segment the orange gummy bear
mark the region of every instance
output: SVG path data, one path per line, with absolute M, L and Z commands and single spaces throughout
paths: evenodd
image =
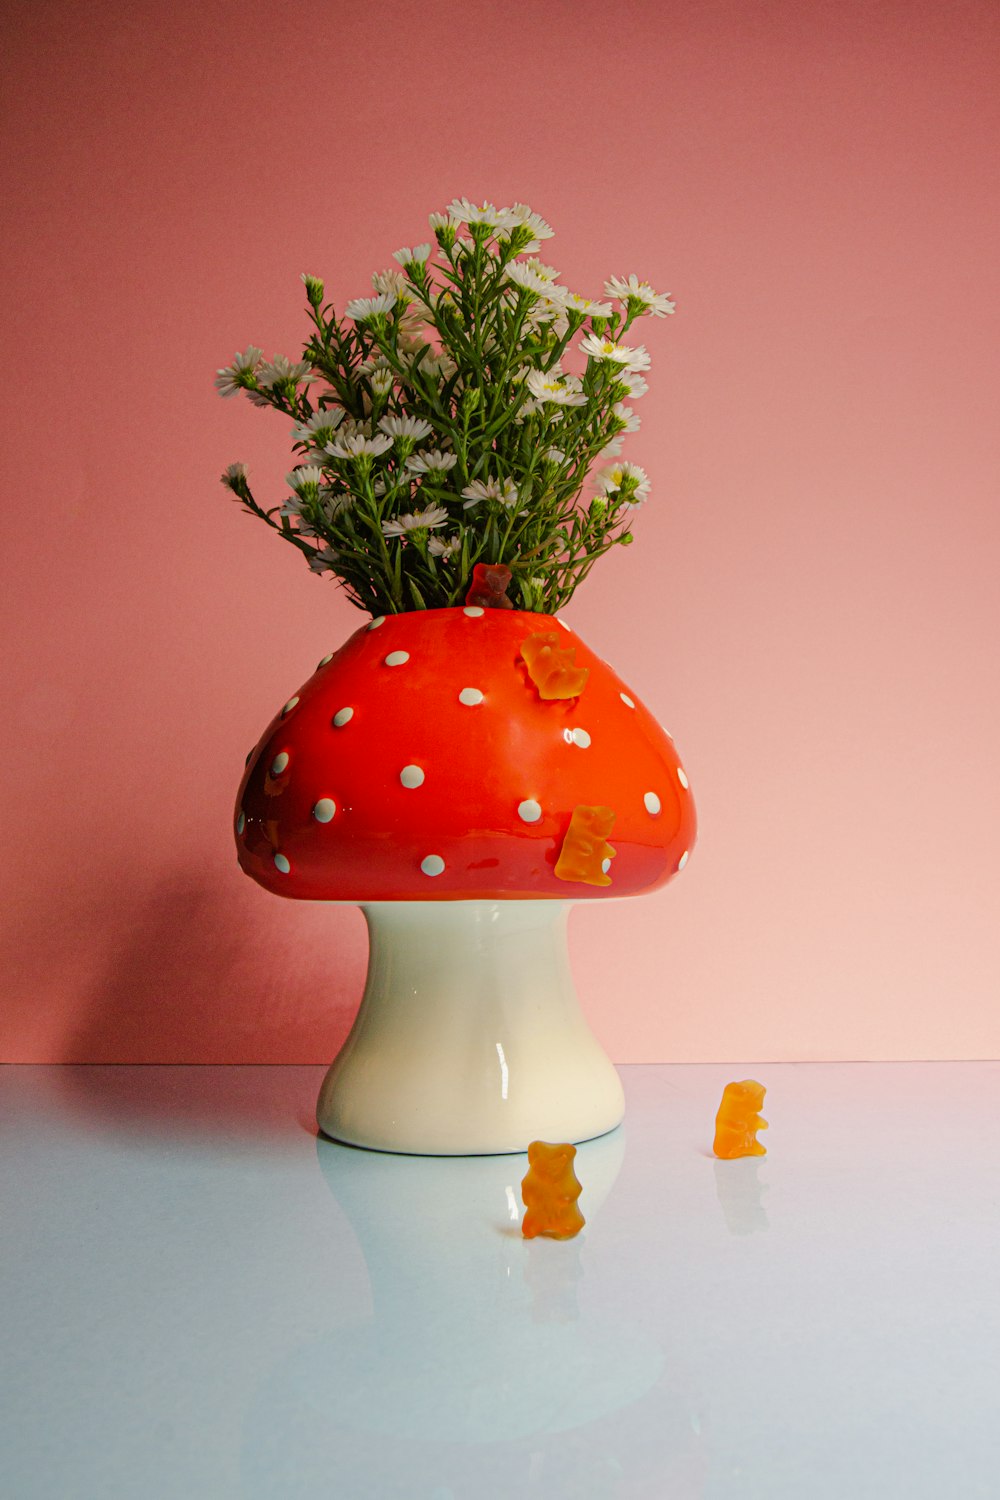
M 753 1080 L 727 1083 L 716 1119 L 716 1130 L 713 1150 L 716 1156 L 725 1159 L 733 1159 L 746 1156 L 766 1154 L 766 1147 L 756 1140 L 756 1131 L 767 1128 L 768 1123 L 758 1112 L 763 1103 L 766 1087 Z
M 582 1188 L 572 1167 L 577 1148 L 571 1144 L 551 1144 L 535 1140 L 528 1147 L 529 1171 L 522 1180 L 521 1189 L 526 1211 L 522 1223 L 522 1236 L 530 1239 L 540 1235 L 560 1239 L 572 1238 L 581 1230 L 586 1222 L 577 1205 Z
M 560 636 L 555 632 L 530 635 L 521 644 L 521 656 L 527 667 L 529 675 L 543 701 L 579 697 L 586 685 L 590 669 L 575 666 L 575 647 L 559 649 Z
M 611 885 L 611 879 L 602 866 L 616 855 L 615 849 L 606 841 L 615 820 L 615 812 L 608 807 L 579 804 L 573 810 L 554 870 L 555 876 L 561 880 L 585 883 L 597 886 Z

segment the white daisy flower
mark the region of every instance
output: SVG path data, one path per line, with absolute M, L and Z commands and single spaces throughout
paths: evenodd
M 448 356 L 444 353 L 436 355 L 432 354 L 424 357 L 419 366 L 419 370 L 436 376 L 443 381 L 447 380 L 457 373 L 457 364 Z
M 616 376 L 616 382 L 625 386 L 627 392 L 632 399 L 636 399 L 648 392 L 648 384 L 642 375 L 633 370 L 621 369 Z
M 454 199 L 448 206 L 446 211 L 453 220 L 470 225 L 486 225 L 494 229 L 503 224 L 506 211 L 498 210 L 494 204 L 485 201 L 482 205 L 476 205 L 466 198 Z
M 446 562 L 450 561 L 460 554 L 462 545 L 462 540 L 460 536 L 456 535 L 448 538 L 442 538 L 435 536 L 428 539 L 428 551 L 433 555 L 440 558 Z
M 301 517 L 303 510 L 303 501 L 298 495 L 287 497 L 280 508 L 279 513 L 284 516 L 295 517 Z
M 463 508 L 469 510 L 484 500 L 495 500 L 509 509 L 516 503 L 518 496 L 516 486 L 509 477 L 501 481 L 492 479 L 485 481 L 474 480 L 461 492 L 466 501 Z
M 350 507 L 353 503 L 353 498 L 348 491 L 323 489 L 319 496 L 321 508 L 327 519 L 331 521 L 342 511 Z
M 557 268 L 542 262 L 536 257 L 530 257 L 520 263 L 528 265 L 541 277 L 547 282 L 552 283 L 558 280 L 562 273 Z
M 566 461 L 566 456 L 565 452 L 557 447 L 553 446 L 547 449 L 544 455 L 545 461 L 560 465 Z
M 412 365 L 413 361 L 423 348 L 430 348 L 425 338 L 412 335 L 405 337 L 400 336 L 397 343 L 397 355 L 401 364 L 405 366 Z
M 541 240 L 553 237 L 554 231 L 548 223 L 537 213 L 532 211 L 528 205 L 521 203 L 515 203 L 511 208 L 504 211 L 506 227 L 524 226 L 530 229 L 535 240 Z
M 405 514 L 391 521 L 384 521 L 381 528 L 385 537 L 402 536 L 413 530 L 434 528 L 445 524 L 449 515 L 443 506 L 431 505 L 421 512 Z
M 247 478 L 248 471 L 242 461 L 228 465 L 221 478 L 221 483 L 232 489 Z
M 391 296 L 404 305 L 408 302 L 412 294 L 412 288 L 403 274 L 395 266 L 374 273 L 371 278 L 373 290 L 379 295 Z
M 314 382 L 317 378 L 311 371 L 311 366 L 305 361 L 292 362 L 285 355 L 275 355 L 274 359 L 263 363 L 257 371 L 258 385 L 264 388 L 271 388 L 280 381 L 290 380 L 297 384 Z
M 649 353 L 643 345 L 632 347 L 619 344 L 613 339 L 590 333 L 582 339 L 579 346 L 582 353 L 600 360 L 619 364 L 631 370 L 641 370 L 649 368 L 651 361 Z
M 232 365 L 218 370 L 214 382 L 215 387 L 223 397 L 228 398 L 238 393 L 241 389 L 245 389 L 239 376 L 254 373 L 263 359 L 263 351 L 250 345 L 245 352 L 235 354 Z
M 388 415 L 381 418 L 378 425 L 379 430 L 394 439 L 401 439 L 416 442 L 428 436 L 432 431 L 432 425 L 425 420 L 411 416 Z
M 617 494 L 627 484 L 629 503 L 639 504 L 647 497 L 650 490 L 650 482 L 644 469 L 637 465 L 625 461 L 598 472 L 595 479 L 601 490 L 607 495 Z
M 544 371 L 533 369 L 528 371 L 524 383 L 538 402 L 561 406 L 575 406 L 586 405 L 588 397 L 580 390 L 574 390 L 567 377 L 563 377 L 556 371 Z
M 314 551 L 309 558 L 309 568 L 315 572 L 320 573 L 328 571 L 333 571 L 339 559 L 339 554 L 327 545 Z
M 436 234 L 438 230 L 456 229 L 461 220 L 448 212 L 442 213 L 432 212 L 429 216 L 429 225 Z
M 356 322 L 365 322 L 374 317 L 387 315 L 396 304 L 397 298 L 396 293 L 385 291 L 372 298 L 356 298 L 349 301 L 344 310 L 344 316 Z
M 346 415 L 344 409 L 339 407 L 319 409 L 307 419 L 292 428 L 291 433 L 293 441 L 323 446 L 337 430 Z
M 675 312 L 675 305 L 668 294 L 660 294 L 655 292 L 649 283 L 639 280 L 633 272 L 626 280 L 614 277 L 605 282 L 605 291 L 607 295 L 626 303 L 630 301 L 641 303 L 644 310 L 654 316 L 662 317 Z
M 430 254 L 431 246 L 425 243 L 414 248 L 404 247 L 394 253 L 394 258 L 401 265 L 405 267 L 412 264 L 425 264 Z
M 370 421 L 360 420 L 347 416 L 344 421 L 339 431 L 339 437 L 356 436 L 373 437 L 374 433 Z
M 626 424 L 620 432 L 628 433 L 640 430 L 641 418 L 621 402 L 617 402 L 612 408 L 612 413 L 618 420 Z
M 409 293 L 410 298 L 400 315 L 398 322 L 398 336 L 400 343 L 406 338 L 410 338 L 430 326 L 427 314 L 430 309 L 430 304 L 419 297 L 411 286 Z
M 549 294 L 551 298 L 567 311 L 574 312 L 590 318 L 609 318 L 613 311 L 611 304 L 606 302 L 597 302 L 570 291 L 563 287 L 553 285 Z
M 316 465 L 305 465 L 297 468 L 285 476 L 286 483 L 294 490 L 298 492 L 305 488 L 315 486 L 317 490 L 323 479 L 323 471 Z
M 619 435 L 612 438 L 606 446 L 596 455 L 599 460 L 606 460 L 618 457 L 623 450 L 624 442 L 623 438 Z
M 445 453 L 437 449 L 419 451 L 406 461 L 406 467 L 410 472 L 431 474 L 444 473 L 453 468 L 458 462 L 458 456 L 452 453 Z M 391 439 L 387 438 L 386 442 L 391 443 Z
M 547 325 L 557 338 L 561 338 L 568 330 L 569 324 L 568 319 L 557 303 L 546 294 L 542 300 L 529 306 L 525 318 L 525 327 L 532 331 Z
M 392 445 L 392 439 L 383 433 L 373 438 L 358 432 L 341 436 L 333 442 L 326 445 L 325 451 L 335 458 L 346 459 L 353 459 L 365 456 L 376 457 L 386 452 Z
M 513 261 L 504 268 L 503 276 L 507 280 L 538 297 L 550 295 L 551 283 L 540 275 L 528 262 Z
M 383 367 L 373 372 L 371 382 L 373 393 L 380 396 L 386 396 L 393 387 L 394 375 L 391 368 Z

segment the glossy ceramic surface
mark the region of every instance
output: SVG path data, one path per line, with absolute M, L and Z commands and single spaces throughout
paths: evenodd
M 233 814 L 241 868 L 268 889 L 285 896 L 358 902 L 475 899 L 590 899 L 653 890 L 683 868 L 694 844 L 695 816 L 688 780 L 673 743 L 630 688 L 556 617 L 510 611 L 454 608 L 389 616 L 362 627 L 281 707 L 249 758 Z M 607 886 L 558 879 L 554 870 L 575 806 L 606 806 L 614 811 Z M 590 676 L 577 698 L 543 700 L 519 652 L 532 634 L 554 631 Z
M 624 1099 L 618 1074 L 588 1027 L 579 1006 L 569 964 L 566 939 L 568 903 L 543 901 L 385 902 L 363 907 L 371 936 L 367 983 L 358 1017 L 321 1090 L 316 1116 L 323 1131 L 338 1140 L 388 1151 L 440 1154 L 523 1152 L 534 1138 L 579 1142 L 611 1130 L 623 1120 Z
M 321 1068 L 8 1068 L 0 1070 L 0 1299 L 0 1495 L 26 1500 L 636 1500 L 993 1500 L 1000 1471 L 1000 1212 L 994 1148 L 1000 1064 L 773 1066 L 746 1060 L 721 1067 L 624 1068 L 628 1124 L 577 1151 L 584 1230 L 569 1242 L 521 1238 L 519 1188 L 526 1157 L 421 1158 L 372 1154 L 316 1139 L 309 1129 Z M 708 1153 L 723 1084 L 750 1075 L 767 1085 L 768 1157 L 718 1162 Z

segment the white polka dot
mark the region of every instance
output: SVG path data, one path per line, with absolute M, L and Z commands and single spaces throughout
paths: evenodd
M 425 773 L 420 767 L 412 764 L 406 766 L 401 770 L 399 780 L 405 788 L 413 789 L 421 786 L 425 779 Z
M 607 874 L 610 869 L 611 863 L 611 858 L 607 858 L 602 861 L 602 873 Z
M 388 654 L 384 659 L 384 664 L 390 666 L 394 666 L 403 664 L 409 660 L 409 653 L 405 651 L 395 651 Z
M 295 696 L 285 704 L 282 710 L 282 718 L 288 714 L 293 710 L 300 700 L 298 696 Z
M 353 707 L 344 707 L 337 711 L 333 717 L 332 723 L 336 727 L 342 727 L 346 724 L 353 718 L 354 712 Z
M 636 707 L 633 699 L 627 694 L 622 691 L 619 695 L 622 701 L 628 708 L 633 709 Z
M 645 793 L 643 799 L 645 807 L 650 814 L 656 816 L 661 810 L 661 802 L 659 796 L 654 792 L 650 791 Z
M 375 629 L 381 626 L 385 623 L 386 617 L 383 615 L 373 619 L 367 628 L 370 631 Z
M 289 763 L 289 754 L 283 750 L 275 758 L 271 766 L 271 774 L 275 776 L 280 775 L 287 767 Z
M 484 695 L 482 691 L 476 688 L 465 688 L 458 694 L 460 703 L 466 706 L 476 706 L 482 703 L 484 699 Z
M 423 873 L 432 877 L 440 875 L 445 870 L 445 862 L 439 855 L 428 855 L 421 862 L 420 868 Z
M 581 728 L 575 728 L 572 732 L 572 740 L 574 744 L 582 748 L 586 748 L 590 746 L 591 742 L 591 736 L 587 731 Z
M 274 854 L 273 861 L 276 868 L 282 873 L 286 874 L 290 872 L 290 863 L 286 856 L 279 852 Z
M 329 823 L 336 814 L 336 804 L 333 798 L 320 798 L 312 809 L 312 815 L 315 820 L 321 823 Z
M 678 872 L 686 866 L 689 858 L 689 851 L 686 850 L 681 857 L 678 864 Z
M 467 616 L 473 618 L 481 617 L 484 613 L 484 608 L 476 606 L 472 606 L 470 607 L 465 607 L 463 612 Z
M 686 790 L 689 786 L 689 781 L 682 767 L 677 767 L 677 776 L 680 783 Z
M 242 835 L 244 831 L 246 822 L 245 815 L 242 811 L 239 814 L 236 825 L 236 830 L 238 835 Z
M 333 653 L 328 653 L 317 665 L 317 670 L 328 664 L 333 658 Z
M 517 811 L 521 820 L 530 823 L 536 822 L 541 818 L 542 812 L 540 804 L 536 801 L 532 799 L 526 799 L 519 804 Z

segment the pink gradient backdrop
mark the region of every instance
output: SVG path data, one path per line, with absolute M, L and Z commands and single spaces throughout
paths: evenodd
M 344 1036 L 361 989 L 366 939 L 358 911 L 273 900 L 237 871 L 229 817 L 245 754 L 275 707 L 362 618 L 288 549 L 228 502 L 216 476 L 239 457 L 273 504 L 290 461 L 286 420 L 214 395 L 212 372 L 250 342 L 292 354 L 306 337 L 299 271 L 321 273 L 341 305 L 455 194 L 531 202 L 558 230 L 546 254 L 573 287 L 596 295 L 606 274 L 636 271 L 678 298 L 678 316 L 642 329 L 655 358 L 640 433 L 626 447 L 655 482 L 632 548 L 609 558 L 565 613 L 674 731 L 698 800 L 702 838 L 686 872 L 656 897 L 575 911 L 570 931 L 584 1006 L 616 1061 L 1000 1056 L 1000 774 L 997 402 L 1000 12 L 994 3 L 765 3 L 555 3 L 499 9 L 480 0 L 389 0 L 378 7 L 212 0 L 84 6 L 40 1 L 8 10 L 6 289 L 4 427 L 5 768 L 2 1057 L 27 1061 L 326 1061 Z

